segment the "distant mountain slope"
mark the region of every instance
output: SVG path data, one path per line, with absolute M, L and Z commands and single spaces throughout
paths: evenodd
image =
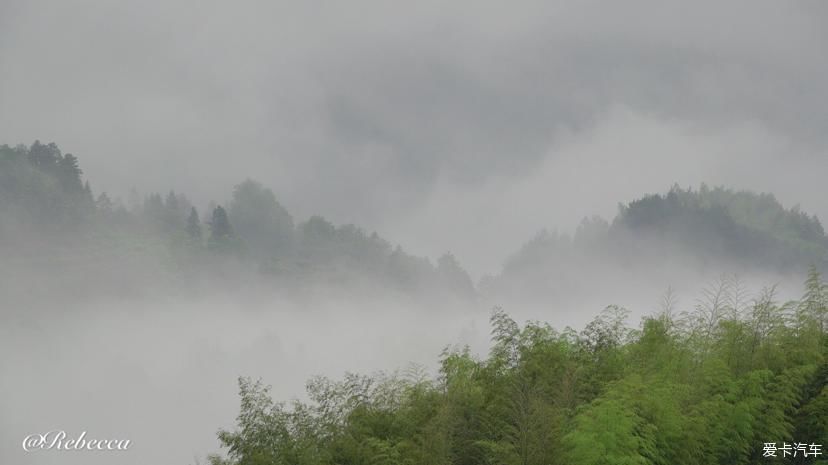
M 781 205 L 772 194 L 733 190 L 722 187 L 710 188 L 703 184 L 698 190 L 684 189 L 675 186 L 665 194 L 652 194 L 619 206 L 619 212 L 611 223 L 597 216 L 584 219 L 572 236 L 543 231 L 523 246 L 507 260 L 500 275 L 485 279 L 481 284 L 484 291 L 497 293 L 506 290 L 522 293 L 564 293 L 596 281 L 618 281 L 634 276 L 662 277 L 668 274 L 689 271 L 783 274 L 802 273 L 812 263 L 822 270 L 828 269 L 828 238 L 819 220 L 796 207 L 788 208 Z
M 809 260 L 821 262 L 828 258 L 828 239 L 820 222 L 816 217 L 800 211 L 798 207 L 787 209 L 780 204 L 772 194 L 730 190 L 723 187 L 709 188 L 703 184 L 698 191 L 683 190 L 675 185 L 666 195 L 649 195 L 622 207 L 613 224 L 615 231 L 637 234 L 654 234 L 688 246 L 690 251 L 702 254 L 714 253 L 749 261 L 758 261 L 767 265 L 776 264 L 780 266 L 796 265 Z
M 543 231 L 508 258 L 499 276 L 485 279 L 476 290 L 467 273 L 450 253 L 433 262 L 426 258 L 413 256 L 382 238 L 353 225 L 336 226 L 318 215 L 297 223 L 271 190 L 249 179 L 236 186 L 225 206 L 213 205 L 199 212 L 182 193 L 135 195 L 126 203 L 102 193 L 95 195 L 83 177 L 77 157 L 64 153 L 54 144 L 35 143 L 30 146 L 0 146 L 0 256 L 7 265 L 0 281 L 0 293 L 20 288 L 14 283 L 28 271 L 39 281 L 51 276 L 50 286 L 63 286 L 77 294 L 90 291 L 88 281 L 95 280 L 94 292 L 111 285 L 137 288 L 162 285 L 174 287 L 206 276 L 245 282 L 252 276 L 269 286 L 297 287 L 314 283 L 375 286 L 417 293 L 422 291 L 466 297 L 504 289 L 567 293 L 588 288 L 591 281 L 600 280 L 605 288 L 624 275 L 638 277 L 687 269 L 803 272 L 811 262 L 822 270 L 828 269 L 828 239 L 817 217 L 783 206 L 771 195 L 702 186 L 697 190 L 674 187 L 665 194 L 648 195 L 621 206 L 612 222 L 596 217 L 583 220 L 572 237 Z
M 295 288 L 317 284 L 348 287 L 363 286 L 413 293 L 425 292 L 469 298 L 475 293 L 471 278 L 450 253 L 442 256 L 434 264 L 427 258 L 413 256 L 378 236 L 353 225 L 335 225 L 319 215 L 297 224 L 286 208 L 279 203 L 271 190 L 250 179 L 236 185 L 225 207 L 213 204 L 200 211 L 181 192 L 151 193 L 142 198 L 136 191 L 126 203 L 103 192 L 96 196 L 82 176 L 77 157 L 62 153 L 56 144 L 36 142 L 30 146 L 0 146 L 0 260 L 9 265 L 0 274 L 0 294 L 17 291 L 23 275 L 30 276 L 25 281 L 48 281 L 49 288 L 62 287 L 73 294 L 96 293 L 115 287 L 122 289 L 181 287 L 199 281 L 243 283 L 255 280 L 267 287 Z

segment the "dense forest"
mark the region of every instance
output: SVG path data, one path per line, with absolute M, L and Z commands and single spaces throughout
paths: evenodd
M 612 222 L 596 217 L 585 219 L 572 236 L 543 231 L 505 262 L 502 272 L 476 286 L 456 258 L 448 252 L 433 263 L 354 225 L 335 225 L 319 215 L 298 222 L 270 189 L 248 178 L 235 186 L 226 201 L 198 209 L 182 192 L 131 194 L 126 201 L 93 191 L 74 155 L 62 152 L 56 145 L 36 142 L 30 146 L 0 146 L 0 254 L 5 262 L 0 291 L 34 307 L 37 286 L 16 286 L 25 270 L 35 274 L 37 283 L 63 298 L 130 292 L 136 288 L 176 288 L 207 279 L 209 283 L 243 281 L 254 275 L 268 286 L 377 284 L 403 292 L 467 298 L 513 285 L 595 283 L 625 267 L 646 267 L 667 256 L 690 257 L 700 266 L 727 263 L 741 269 L 802 270 L 811 265 L 802 299 L 780 303 L 773 287 L 750 299 L 736 278 L 723 277 L 704 291 L 695 307 L 681 310 L 668 292 L 659 314 L 644 318 L 636 329 L 628 325 L 626 308 L 611 305 L 581 331 L 531 321 L 522 327 L 499 308 L 492 311 L 492 351 L 482 359 L 466 348 L 446 348 L 439 362 L 439 376 L 430 377 L 420 368 L 373 376 L 350 374 L 339 382 L 319 377 L 308 382 L 308 402 L 275 402 L 263 383 L 241 378 L 241 410 L 236 428 L 218 433 L 227 456 L 211 456 L 213 465 L 314 464 L 477 464 L 520 465 L 827 463 L 825 455 L 815 456 L 816 446 L 828 443 L 828 288 L 821 276 L 828 262 L 828 240 L 818 219 L 795 208 L 785 208 L 772 196 L 703 185 L 697 190 L 677 187 L 621 205 Z
M 615 281 L 621 276 L 675 275 L 681 277 L 683 271 L 695 270 L 702 274 L 717 274 L 724 270 L 744 275 L 752 275 L 765 272 L 769 276 L 797 277 L 811 264 L 824 273 L 828 268 L 828 238 L 818 218 L 801 211 L 798 206 L 785 209 L 772 194 L 758 194 L 702 184 L 698 190 L 674 186 L 665 194 L 652 194 L 619 206 L 617 215 L 611 222 L 596 216 L 585 218 L 571 235 L 543 230 L 508 259 L 499 275 L 483 278 L 480 291 L 491 295 L 506 292 L 554 297 L 588 283 Z
M 702 258 L 727 257 L 739 262 L 744 266 L 786 269 L 801 267 L 802 263 L 815 262 L 822 268 L 828 263 L 828 238 L 818 218 L 800 211 L 799 206 L 787 210 L 772 195 L 730 190 L 722 187 L 711 188 L 703 184 L 697 192 L 675 186 L 665 195 L 653 194 L 620 206 L 618 214 L 611 224 L 600 217 L 584 218 L 572 237 L 543 231 L 514 255 L 506 265 L 506 272 L 514 272 L 549 260 L 557 254 L 601 251 L 604 256 L 623 261 L 638 256 L 659 256 L 669 249 L 679 252 L 692 253 Z
M 585 218 L 572 236 L 542 231 L 507 260 L 499 274 L 485 277 L 477 287 L 451 252 L 435 260 L 413 256 L 378 235 L 351 224 L 337 226 L 319 215 L 298 223 L 270 189 L 248 178 L 233 188 L 228 201 L 199 209 L 181 192 L 139 194 L 133 188 L 126 201 L 103 192 L 95 194 L 83 176 L 77 156 L 63 152 L 54 144 L 35 142 L 30 146 L 0 146 L 0 254 L 17 269 L 44 266 L 64 285 L 80 296 L 87 285 L 82 277 L 122 275 L 116 284 L 96 282 L 94 292 L 99 293 L 109 287 L 120 293 L 134 291 L 149 279 L 172 288 L 219 276 L 222 283 L 231 276 L 264 277 L 266 285 L 289 287 L 319 283 L 327 285 L 376 285 L 409 293 L 436 292 L 466 298 L 505 290 L 533 294 L 571 288 L 575 283 L 617 267 L 647 268 L 664 257 L 681 256 L 683 264 L 711 269 L 800 271 L 812 263 L 824 272 L 828 263 L 828 239 L 818 219 L 795 208 L 786 209 L 770 194 L 759 194 L 703 185 L 696 191 L 675 186 L 666 194 L 649 195 L 619 207 L 619 213 L 611 223 L 599 217 Z
M 0 465 L 828 465 L 828 54 L 828 0 L 440 1 L 334 0 L 0 0 Z
M 372 376 L 349 374 L 341 382 L 318 377 L 307 384 L 309 402 L 274 402 L 263 383 L 240 378 L 241 409 L 235 430 L 220 430 L 218 437 L 228 456 L 211 456 L 212 465 L 410 464 L 587 465 L 716 465 L 795 463 L 828 464 L 828 302 L 828 288 L 815 268 L 811 268 L 802 300 L 779 303 L 772 287 L 749 300 L 734 279 L 724 277 L 708 287 L 695 307 L 682 312 L 667 293 L 659 313 L 643 319 L 638 329 L 627 326 L 627 310 L 611 305 L 579 333 L 569 327 L 561 332 L 543 323 L 529 322 L 522 328 L 501 309 L 494 309 L 491 318 L 492 347 L 487 358 L 479 359 L 466 348 L 447 348 L 440 359 L 439 376 L 433 379 L 416 367 L 402 372 Z
M 314 216 L 297 224 L 286 208 L 279 203 L 271 190 L 250 179 L 234 186 L 230 200 L 223 204 L 212 203 L 201 212 L 181 192 L 153 193 L 142 196 L 133 190 L 126 202 L 102 192 L 95 196 L 88 181 L 84 181 L 77 156 L 62 153 L 55 143 L 43 144 L 37 141 L 30 146 L 0 146 L 0 252 L 9 263 L 17 263 L 19 269 L 43 264 L 63 280 L 88 276 L 126 275 L 119 285 L 132 282 L 139 286 L 147 279 L 179 285 L 197 277 L 260 276 L 273 276 L 271 284 L 287 286 L 307 285 L 313 283 L 354 285 L 366 281 L 408 293 L 425 291 L 469 297 L 475 292 L 471 279 L 452 254 L 446 253 L 433 263 L 427 258 L 413 256 L 374 233 L 369 234 L 353 224 L 335 225 L 321 216 Z M 95 292 L 104 291 L 98 283 Z

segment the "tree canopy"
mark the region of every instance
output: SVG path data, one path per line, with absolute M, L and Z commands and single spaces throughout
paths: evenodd
M 698 307 L 677 313 L 669 304 L 658 313 L 644 318 L 638 328 L 628 327 L 626 309 L 611 305 L 580 332 L 567 328 L 561 332 L 537 321 L 521 326 L 499 308 L 491 315 L 492 345 L 488 357 L 480 359 L 466 349 L 445 349 L 435 379 L 409 373 L 380 374 L 372 377 L 349 374 L 340 382 L 318 377 L 308 383 L 309 402 L 274 403 L 263 383 L 240 378 L 241 408 L 236 429 L 219 431 L 218 438 L 228 455 L 210 457 L 212 465 L 286 464 L 381 464 L 632 465 L 731 465 L 765 463 L 828 463 L 828 334 L 824 325 L 825 283 L 813 269 L 801 301 L 778 303 L 772 290 L 766 290 L 741 307 L 730 307 L 740 291 L 730 282 L 711 286 L 721 290 L 719 304 L 723 309 L 710 319 L 705 308 Z M 822 455 L 803 455 L 819 446 Z M 769 444 L 774 444 L 775 456 L 768 456 Z
M 30 146 L 0 146 L 0 251 L 15 256 L 18 262 L 42 262 L 34 257 L 55 255 L 81 257 L 91 247 L 115 264 L 126 259 L 144 262 L 155 259 L 159 267 L 174 275 L 193 276 L 196 271 L 211 273 L 226 265 L 236 270 L 238 265 L 276 283 L 294 284 L 371 282 L 404 292 L 435 290 L 466 297 L 474 293 L 474 287 L 467 273 L 453 256 L 447 255 L 434 264 L 428 258 L 412 256 L 374 233 L 367 233 L 356 225 L 335 225 L 321 216 L 314 216 L 297 224 L 272 190 L 251 179 L 246 179 L 234 187 L 226 207 L 213 202 L 201 211 L 183 194 L 172 189 L 165 194 L 154 192 L 142 196 L 133 188 L 127 202 L 106 192 L 93 193 L 88 181 L 83 180 L 78 158 L 71 154 L 63 154 L 56 144 L 36 141 Z M 217 273 L 224 279 L 231 273 Z

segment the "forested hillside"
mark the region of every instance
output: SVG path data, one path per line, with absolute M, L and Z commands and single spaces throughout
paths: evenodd
M 106 287 L 115 285 L 122 291 L 145 284 L 179 286 L 200 278 L 232 281 L 232 277 L 260 276 L 276 286 L 376 284 L 408 293 L 427 291 L 469 297 L 475 292 L 471 279 L 452 254 L 446 253 L 433 264 L 429 259 L 413 256 L 377 235 L 350 224 L 337 226 L 319 215 L 298 223 L 270 190 L 249 178 L 234 187 L 228 201 L 198 210 L 182 192 L 138 194 L 134 190 L 126 202 L 102 192 L 95 195 L 88 181 L 84 181 L 77 156 L 65 154 L 53 143 L 46 145 L 36 142 L 30 146 L 0 146 L 0 254 L 16 268 L 37 271 L 43 281 L 53 277 L 77 294 L 86 277 L 97 278 L 95 293 L 106 292 Z M 117 285 L 106 281 L 112 275 L 120 275 Z
M 381 237 L 352 224 L 336 225 L 318 215 L 299 222 L 268 188 L 248 178 L 234 187 L 225 202 L 198 209 L 181 191 L 141 194 L 133 190 L 126 201 L 103 192 L 94 193 L 74 154 L 63 154 L 56 145 L 36 142 L 30 146 L 0 146 L 0 251 L 14 269 L 46 269 L 77 296 L 84 292 L 86 277 L 99 276 L 94 293 L 115 287 L 119 293 L 137 289 L 149 280 L 155 285 L 178 287 L 197 280 L 231 281 L 233 276 L 255 276 L 267 285 L 293 287 L 319 283 L 330 285 L 378 285 L 408 293 L 435 292 L 468 298 L 478 290 L 458 260 L 450 252 L 435 260 L 413 256 Z M 812 263 L 822 272 L 828 264 L 828 239 L 818 219 L 795 208 L 784 208 L 772 195 L 702 186 L 697 190 L 674 187 L 666 194 L 649 195 L 621 206 L 612 223 L 599 217 L 585 218 L 572 236 L 542 231 L 506 261 L 500 274 L 485 279 L 479 288 L 486 296 L 506 292 L 531 295 L 546 294 L 572 289 L 585 280 L 608 279 L 624 270 L 652 270 L 655 263 L 675 262 L 688 269 L 699 268 L 709 272 L 759 270 L 798 273 Z M 117 285 L 104 278 L 119 275 Z
M 828 239 L 820 222 L 816 217 L 800 211 L 799 206 L 787 210 L 770 194 L 759 194 L 743 191 L 735 191 L 719 187 L 711 189 L 704 185 L 697 191 L 674 187 L 665 195 L 651 195 L 622 206 L 609 234 L 622 235 L 666 237 L 692 251 L 709 256 L 726 256 L 743 261 L 752 266 L 798 267 L 806 260 L 814 260 L 822 266 L 828 261 Z
M 516 294 L 563 293 L 583 283 L 614 281 L 623 276 L 670 275 L 694 271 L 702 275 L 716 274 L 726 271 L 744 274 L 798 275 L 812 263 L 822 272 L 828 270 L 828 238 L 819 220 L 795 207 L 786 209 L 772 195 L 727 189 L 723 187 L 710 188 L 704 184 L 697 190 L 674 187 L 666 194 L 648 195 L 627 204 L 620 204 L 618 214 L 611 222 L 599 217 L 585 218 L 571 236 L 543 230 L 508 259 L 499 275 L 486 279 L 482 291 L 489 293 L 509 291 Z
M 698 305 L 682 312 L 668 295 L 659 313 L 643 319 L 637 328 L 628 326 L 626 309 L 611 305 L 579 333 L 569 327 L 561 331 L 535 321 L 521 327 L 499 308 L 491 315 L 492 345 L 488 357 L 480 359 L 465 348 L 446 348 L 440 360 L 439 377 L 430 378 L 417 369 L 377 376 L 347 375 L 342 381 L 314 378 L 307 386 L 310 402 L 275 402 L 262 382 L 240 379 L 241 408 L 236 429 L 219 431 L 218 437 L 228 456 L 212 456 L 213 465 L 409 464 L 588 465 L 723 465 L 793 463 L 825 464 L 828 444 L 828 287 L 812 267 L 801 300 L 779 303 L 771 287 L 748 302 L 731 282 L 723 279 L 704 291 Z
M 210 458 L 215 465 L 304 464 L 520 464 L 524 465 L 828 463 L 820 456 L 803 456 L 828 440 L 828 288 L 821 277 L 828 255 L 828 240 L 818 218 L 783 206 L 772 196 L 703 186 L 697 191 L 675 187 L 664 195 L 650 195 L 622 206 L 612 223 L 596 217 L 584 220 L 572 237 L 544 232 L 525 245 L 482 290 L 537 286 L 551 292 L 615 280 L 623 269 L 641 270 L 675 258 L 682 266 L 735 267 L 743 269 L 800 270 L 812 263 L 802 299 L 779 303 L 773 287 L 748 300 L 737 280 L 722 279 L 705 291 L 695 307 L 681 310 L 668 295 L 659 314 L 644 318 L 638 328 L 628 326 L 626 309 L 612 305 L 581 331 L 534 322 L 521 327 L 499 308 L 492 315 L 492 350 L 484 359 L 463 348 L 445 349 L 436 379 L 419 369 L 379 376 L 347 375 L 344 380 L 312 379 L 307 386 L 311 402 L 274 403 L 263 384 L 241 379 L 241 411 L 236 429 L 218 434 L 228 456 Z M 268 287 L 376 285 L 408 293 L 473 299 L 478 293 L 468 274 L 450 253 L 432 263 L 354 225 L 335 225 L 319 215 L 298 222 L 270 189 L 248 178 L 234 187 L 227 201 L 200 210 L 181 192 L 137 194 L 126 201 L 93 191 L 74 155 L 37 142 L 28 147 L 0 146 L 0 253 L 5 264 L 0 292 L 35 306 L 37 286 L 18 286 L 22 279 L 39 284 L 64 299 L 186 287 L 194 283 L 243 283 L 253 275 Z M 795 457 L 783 457 L 783 444 L 805 448 Z M 769 442 L 778 445 L 777 457 L 766 457 Z

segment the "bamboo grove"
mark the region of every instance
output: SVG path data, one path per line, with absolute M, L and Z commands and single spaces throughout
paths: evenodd
M 828 463 L 816 446 L 828 444 L 828 317 L 828 288 L 816 270 L 811 268 L 802 300 L 778 303 L 772 287 L 749 299 L 738 280 L 724 277 L 705 290 L 692 310 L 680 312 L 668 292 L 658 314 L 644 318 L 637 330 L 626 325 L 627 310 L 613 305 L 606 309 L 581 331 L 554 329 L 548 325 L 532 321 L 521 327 L 500 308 L 491 315 L 492 347 L 486 359 L 477 358 L 466 348 L 445 350 L 440 361 L 439 376 L 431 380 L 419 369 L 371 377 L 351 374 L 336 382 L 321 377 L 308 382 L 309 402 L 274 403 L 263 383 L 240 378 L 241 409 L 236 430 L 218 432 L 228 457 L 211 456 L 212 465 L 314 464 L 507 465 L 630 465 Z M 807 444 L 812 452 L 808 457 L 768 453 L 767 443 Z

